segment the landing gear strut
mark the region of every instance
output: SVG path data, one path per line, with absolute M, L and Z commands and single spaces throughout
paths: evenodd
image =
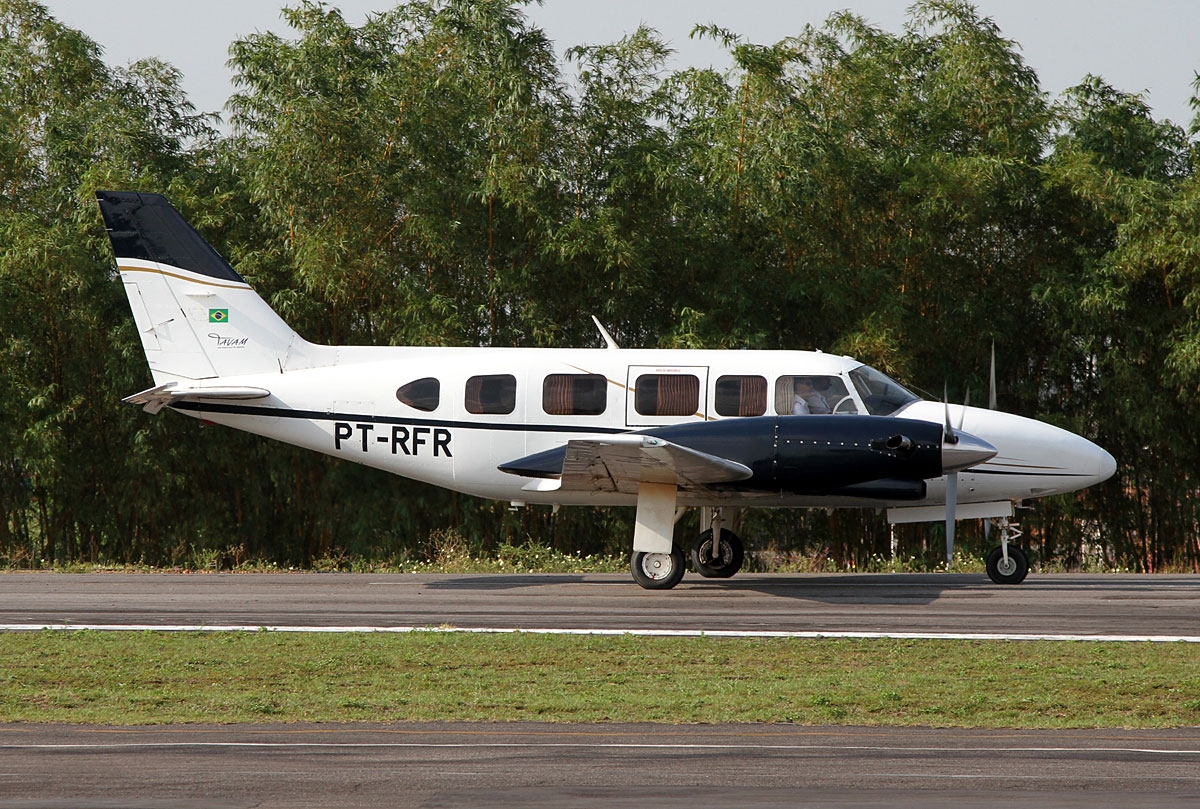
M 727 529 L 719 528 L 719 540 L 714 551 L 714 529 L 710 529 L 700 534 L 692 548 L 691 555 L 693 566 L 700 575 L 707 578 L 729 578 L 739 571 L 744 561 L 744 549 L 740 538 Z
M 1017 525 L 1010 523 L 1006 517 L 995 522 L 1001 533 L 1001 546 L 994 549 L 989 555 L 986 562 L 988 576 L 996 584 L 1019 584 L 1026 578 L 1029 568 L 1027 557 L 1019 547 L 1009 544 L 1023 534 Z
M 691 550 L 691 558 L 694 569 L 705 578 L 729 578 L 739 571 L 744 561 L 744 549 L 740 538 L 731 531 L 723 528 L 726 516 L 722 507 L 704 508 L 701 519 L 702 526 L 709 525 L 698 537 Z
M 693 544 L 690 554 L 692 565 L 699 574 L 707 578 L 729 578 L 741 569 L 745 556 L 742 542 L 738 536 L 722 526 L 727 522 L 725 509 L 718 507 L 703 507 L 700 526 L 705 529 Z M 645 589 L 666 590 L 675 587 L 684 576 L 687 561 L 683 551 L 677 544 L 672 543 L 670 552 L 663 552 L 652 546 L 653 550 L 635 551 L 630 560 L 631 572 L 636 582 Z M 736 521 L 737 511 L 732 509 L 729 521 Z M 664 526 L 659 526 L 663 535 L 668 533 Z M 675 519 L 682 513 L 676 510 Z

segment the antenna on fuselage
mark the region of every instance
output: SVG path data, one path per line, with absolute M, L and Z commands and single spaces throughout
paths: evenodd
M 611 335 L 595 315 L 591 315 L 592 319 L 600 333 L 606 344 L 606 347 L 610 349 L 619 349 L 619 346 Z

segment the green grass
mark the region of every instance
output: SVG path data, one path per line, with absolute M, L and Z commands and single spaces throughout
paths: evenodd
M 464 546 L 440 547 L 426 555 L 374 559 L 337 553 L 315 559 L 305 568 L 288 567 L 258 558 L 244 558 L 233 552 L 191 550 L 179 564 L 163 567 L 129 564 L 81 562 L 51 564 L 22 557 L 0 556 L 0 572 L 37 571 L 78 574 L 103 572 L 146 573 L 217 572 L 269 573 L 291 573 L 299 571 L 403 574 L 586 573 L 629 573 L 629 555 L 567 554 L 536 543 L 518 546 L 503 545 L 488 553 L 473 553 Z M 893 559 L 878 554 L 854 563 L 840 564 L 832 559 L 795 552 L 764 550 L 749 552 L 743 570 L 748 573 L 916 573 L 947 572 L 943 559 L 904 556 Z M 1132 573 L 1128 568 L 1107 567 L 1089 559 L 1088 564 L 1068 567 L 1060 563 L 1036 563 L 1036 573 Z M 954 573 L 982 573 L 986 570 L 983 557 L 959 550 L 955 555 Z M 1160 573 L 1193 573 L 1190 568 L 1166 566 Z
M 364 556 L 335 549 L 302 567 L 315 572 L 479 574 L 494 573 L 628 573 L 629 553 L 589 554 L 563 552 L 531 539 L 515 545 L 507 542 L 485 549 L 451 528 L 435 530 L 415 547 L 392 552 L 379 549 Z M 42 570 L 69 573 L 114 572 L 199 572 L 222 571 L 262 573 L 291 572 L 301 569 L 247 554 L 243 545 L 219 549 L 181 544 L 166 566 L 78 561 L 50 563 L 25 551 L 0 550 L 0 571 Z M 936 549 L 919 555 L 901 555 L 894 558 L 880 554 L 840 562 L 820 552 L 790 550 L 768 547 L 748 551 L 744 571 L 756 573 L 909 573 L 943 572 L 947 570 L 941 551 Z M 1081 561 L 1042 560 L 1032 556 L 1033 572 L 1130 573 L 1128 568 L 1110 565 L 1101 558 L 1089 557 Z M 959 545 L 952 568 L 958 573 L 985 573 L 984 553 L 972 553 Z M 1192 573 L 1191 567 L 1167 566 L 1158 572 Z
M 1200 725 L 1200 644 L 663 638 L 440 634 L 436 633 L 344 635 L 266 633 L 118 633 L 45 631 L 0 635 L 0 721 L 119 724 L 454 720 L 459 721 L 732 722 L 1028 728 L 1051 727 L 1172 727 Z

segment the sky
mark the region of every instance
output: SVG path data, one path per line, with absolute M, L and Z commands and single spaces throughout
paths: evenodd
M 981 15 L 992 18 L 1006 38 L 1016 41 L 1027 64 L 1037 72 L 1043 89 L 1055 97 L 1090 73 L 1101 76 L 1119 90 L 1143 94 L 1158 120 L 1168 119 L 1187 128 L 1194 115 L 1189 106 L 1195 74 L 1200 68 L 1200 2 L 1191 0 L 999 0 L 975 0 Z M 225 65 L 229 43 L 248 34 L 271 30 L 286 38 L 294 35 L 278 14 L 285 0 L 41 0 L 58 20 L 82 31 L 102 46 L 106 63 L 119 67 L 145 57 L 159 57 L 182 71 L 184 90 L 199 112 L 221 112 L 232 91 L 231 72 Z M 693 25 L 714 23 L 755 43 L 768 44 L 801 32 L 806 24 L 821 25 L 831 12 L 849 9 L 889 32 L 900 33 L 907 16 L 908 0 L 545 0 L 542 6 L 530 5 L 526 13 L 548 34 L 560 56 L 569 46 L 614 42 L 644 23 L 657 30 L 677 53 L 668 69 L 696 66 L 730 67 L 728 57 L 716 43 L 688 39 Z M 392 0 L 330 0 L 351 24 L 360 25 L 368 13 L 394 7 Z

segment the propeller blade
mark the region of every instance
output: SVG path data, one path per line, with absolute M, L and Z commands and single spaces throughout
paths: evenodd
M 989 379 L 989 410 L 997 410 L 996 362 L 995 361 L 995 344 L 993 339 L 991 350 L 990 374 Z
M 951 422 L 948 400 L 948 388 L 944 386 L 944 394 L 943 399 L 945 411 L 944 434 L 944 442 L 950 444 L 958 444 L 958 439 Z
M 947 477 L 946 500 L 946 550 L 947 570 L 951 569 L 953 560 L 957 502 L 958 472 L 952 472 Z

